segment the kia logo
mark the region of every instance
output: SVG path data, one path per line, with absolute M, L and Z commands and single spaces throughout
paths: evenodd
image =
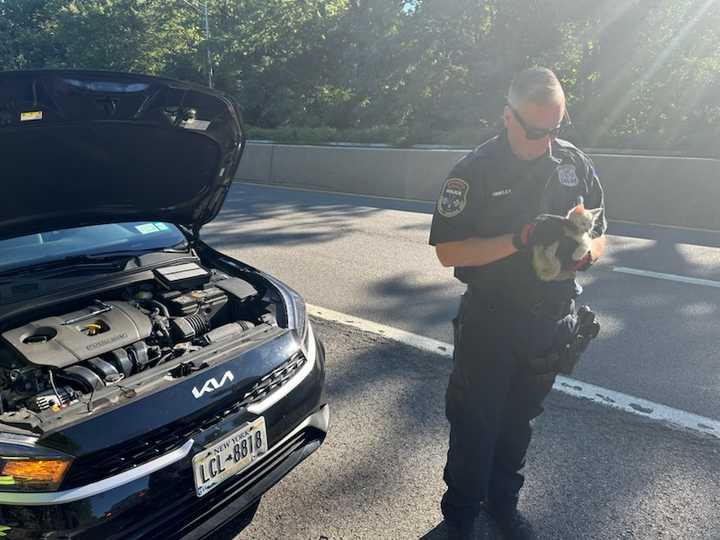
M 195 398 L 198 399 L 206 393 L 212 392 L 220 388 L 227 382 L 231 382 L 234 380 L 234 376 L 231 371 L 227 370 L 218 383 L 217 378 L 212 378 L 206 381 L 199 391 L 197 387 L 192 388 L 192 392 Z

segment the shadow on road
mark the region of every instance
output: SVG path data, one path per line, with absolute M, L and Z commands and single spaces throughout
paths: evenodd
M 270 272 L 294 278 L 287 281 L 312 302 L 329 308 L 327 287 L 319 283 L 330 278 L 347 284 L 331 287 L 338 294 L 356 294 L 361 304 L 354 300 L 353 315 L 449 341 L 449 323 L 455 313 L 462 286 L 446 273 L 435 273 L 439 267 L 426 243 L 429 217 L 395 215 L 385 220 L 387 208 L 430 213 L 432 205 L 377 198 L 368 198 L 292 190 L 238 183 L 233 186 L 222 214 L 204 230 L 204 238 L 220 250 L 245 250 L 241 254 L 256 254 L 261 262 L 269 252 L 283 267 L 264 267 L 255 260 L 247 261 Z M 610 223 L 610 251 L 582 281 L 590 284 L 579 302 L 589 304 L 599 312 L 604 329 L 577 373 L 580 378 L 619 390 L 663 402 L 674 407 L 712 416 L 720 375 L 714 360 L 717 327 L 720 322 L 720 289 L 620 274 L 612 270 L 614 265 L 720 280 L 720 254 L 711 246 L 720 246 L 720 233 L 705 232 Z M 338 271 L 353 272 L 355 260 L 366 273 L 336 275 Z M 413 260 L 403 260 L 405 245 L 412 245 Z M 367 255 L 351 251 L 357 239 Z M 385 242 L 378 232 L 403 242 Z M 306 277 L 316 271 L 319 279 L 310 280 Z M 386 263 L 394 257 L 399 258 L 396 265 Z M 701 244 L 710 249 L 696 249 Z
M 475 540 L 503 540 L 502 536 L 482 513 L 476 522 L 475 533 Z M 435 527 L 419 538 L 419 540 L 447 540 L 447 531 L 443 521 Z
M 445 359 L 339 325 L 315 320 L 316 331 L 325 341 L 328 353 L 327 398 L 332 410 L 332 427 L 324 446 L 264 498 L 254 523 L 238 538 L 293 538 L 435 540 L 441 539 L 439 501 L 444 489 L 442 474 L 447 446 L 447 422 L 444 415 L 444 393 L 451 362 Z M 529 453 L 527 469 L 528 479 L 519 504 L 537 529 L 539 539 L 687 537 L 715 539 L 720 533 L 720 510 L 717 506 L 717 484 L 707 471 L 716 469 L 717 441 L 697 438 L 658 427 L 637 417 L 618 413 L 554 393 L 547 403 L 546 412 L 535 424 L 536 435 Z M 478 522 L 478 538 L 493 538 L 494 530 Z
M 433 539 L 440 516 L 437 505 L 443 489 L 441 477 L 447 438 L 443 399 L 450 363 L 444 359 L 343 327 L 318 323 L 318 329 L 339 337 L 328 344 L 328 398 L 333 408 L 333 428 L 323 448 L 260 506 L 260 521 L 279 527 L 275 537 L 261 526 L 246 538 L 344 538 Z M 530 473 L 522 504 L 540 525 L 542 538 L 720 537 L 720 511 L 712 501 L 717 500 L 714 481 L 702 471 L 716 470 L 717 449 L 709 443 L 650 425 L 632 416 L 614 413 L 555 394 L 549 400 L 546 414 L 538 422 L 528 465 Z M 630 278 L 612 271 L 612 264 L 657 270 L 689 275 L 713 276 L 719 267 L 690 257 L 684 245 L 720 246 L 717 238 L 687 231 L 647 232 L 647 228 L 612 224 L 610 233 L 634 240 L 615 246 L 612 259 L 597 266 L 584 280 L 593 283 L 581 299 L 598 310 L 604 331 L 593 345 L 576 375 L 592 381 L 636 377 L 628 386 L 651 380 L 651 394 L 716 404 L 720 373 L 715 364 L 720 290 L 644 278 Z M 221 250 L 247 244 L 262 249 L 314 248 L 321 262 L 323 244 L 329 252 L 334 240 L 362 230 L 395 203 L 371 198 L 372 205 L 358 206 L 357 198 L 281 190 L 269 194 L 265 188 L 235 186 L 223 213 L 203 236 Z M 391 275 L 379 273 L 362 285 L 369 293 L 357 316 L 379 321 L 390 312 L 402 322 L 420 329 L 449 323 L 457 306 L 448 300 L 447 288 L 458 286 L 450 279 L 436 284 L 419 283 L 413 274 L 401 270 Z M 396 223 L 389 233 L 422 235 L 421 225 Z M 304 522 L 288 524 L 277 516 L 280 507 L 283 517 L 300 516 Z M 689 409 L 683 402 L 667 404 Z M 407 523 L 408 514 L 420 521 Z

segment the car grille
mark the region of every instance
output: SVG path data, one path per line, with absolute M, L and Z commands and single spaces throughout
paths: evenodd
M 302 353 L 298 353 L 289 360 L 265 376 L 257 383 L 253 386 L 251 390 L 244 395 L 243 400 L 243 405 L 246 406 L 261 401 L 285 384 L 304 366 L 306 359 Z
M 172 519 L 168 519 L 151 533 L 143 536 L 143 540 L 171 540 L 202 523 L 216 512 L 255 486 L 280 467 L 290 469 L 320 445 L 325 434 L 314 428 L 308 428 L 273 449 L 272 455 L 239 474 L 232 480 L 220 486 L 199 500 L 195 494 L 194 489 L 184 497 L 178 499 L 178 505 L 167 513 L 176 512 Z
M 123 472 L 158 457 L 179 447 L 195 435 L 217 424 L 228 416 L 236 413 L 243 408 L 266 398 L 286 384 L 308 361 L 303 354 L 298 352 L 277 368 L 263 377 L 238 401 L 194 420 L 184 420 L 173 423 L 132 440 L 77 459 L 73 464 L 63 483 L 63 489 L 69 489 L 97 481 Z
M 159 483 L 152 488 L 153 495 L 149 500 L 141 499 L 128 514 L 119 513 L 98 527 L 94 527 L 79 535 L 77 540 L 95 540 L 102 537 L 111 540 L 174 540 L 191 538 L 208 540 L 230 535 L 216 534 L 215 528 L 227 519 L 242 518 L 237 513 L 250 506 L 269 488 L 319 447 L 325 437 L 325 432 L 314 427 L 308 427 L 270 448 L 267 456 L 226 481 L 202 498 L 197 498 L 192 480 L 192 472 L 187 471 L 173 482 Z M 230 531 L 234 537 L 237 523 L 232 522 Z M 234 510 L 226 516 L 217 516 L 225 510 Z

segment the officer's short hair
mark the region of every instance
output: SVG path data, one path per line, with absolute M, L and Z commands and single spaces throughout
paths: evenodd
M 565 97 L 561 84 L 555 74 L 549 69 L 542 67 L 531 67 L 520 72 L 515 76 L 511 84 L 508 92 L 507 101 L 512 107 L 517 108 L 526 103 L 533 103 L 540 106 L 550 105 L 556 103 L 561 99 L 564 103 Z

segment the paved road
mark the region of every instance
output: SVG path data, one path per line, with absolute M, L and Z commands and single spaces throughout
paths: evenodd
M 276 275 L 301 292 L 310 303 L 438 339 L 450 341 L 449 320 L 453 317 L 463 286 L 452 278 L 451 270 L 441 268 L 427 242 L 432 208 L 431 204 L 308 192 L 245 184 L 234 185 L 221 215 L 203 231 L 205 239 L 225 252 Z M 716 419 L 720 417 L 720 370 L 718 366 L 718 341 L 720 288 L 619 273 L 617 266 L 720 282 L 720 234 L 624 224 L 611 223 L 608 254 L 581 282 L 587 287 L 582 299 L 598 311 L 604 329 L 574 376 L 581 380 Z
M 323 446 L 266 495 L 252 525 L 237 536 L 231 529 L 217 540 L 242 539 L 305 540 L 336 539 L 399 540 L 444 540 L 434 528 L 441 520 L 437 504 L 443 490 L 441 476 L 446 451 L 447 425 L 443 413 L 443 388 L 451 365 L 447 359 L 332 323 L 315 320 L 315 329 L 325 342 L 328 351 L 327 392 L 332 409 L 331 430 Z M 698 437 L 554 392 L 546 403 L 546 412 L 535 425 L 536 433 L 526 469 L 529 476 L 520 505 L 536 526 L 539 538 L 552 540 L 669 538 L 715 540 L 720 537 L 719 474 L 720 440 Z M 483 520 L 478 525 L 478 538 L 497 538 Z

